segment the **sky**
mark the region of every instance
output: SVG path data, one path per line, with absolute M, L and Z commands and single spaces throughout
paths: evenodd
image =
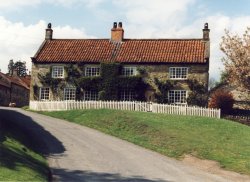
M 53 38 L 110 38 L 110 31 L 114 22 L 123 22 L 124 34 L 125 38 L 192 38 L 202 38 L 202 30 L 206 22 L 209 24 L 211 45 L 210 70 L 210 77 L 218 80 L 223 69 L 222 57 L 224 56 L 219 47 L 226 29 L 233 33 L 242 35 L 248 26 L 250 28 L 250 0 L 149 0 L 31 0 L 0 0 L 0 68 L 2 72 L 7 72 L 8 63 L 10 59 L 17 61 L 26 61 L 29 71 L 31 68 L 31 59 L 35 54 L 45 37 L 45 30 L 48 23 L 52 23 L 53 34 Z

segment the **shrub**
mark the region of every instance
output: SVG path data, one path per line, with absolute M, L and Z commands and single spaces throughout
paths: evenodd
M 224 114 L 229 114 L 232 110 L 234 102 L 234 99 L 232 94 L 228 91 L 222 89 L 218 89 L 220 90 L 215 91 L 211 96 L 209 103 L 209 107 L 212 108 L 220 108 L 223 115 Z

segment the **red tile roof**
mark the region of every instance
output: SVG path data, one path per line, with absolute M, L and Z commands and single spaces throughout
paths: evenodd
M 205 42 L 201 39 L 131 39 L 125 39 L 120 43 L 111 42 L 109 39 L 52 39 L 44 42 L 39 50 L 32 60 L 35 62 L 45 63 L 54 62 L 61 62 L 59 63 L 68 62 L 93 62 L 97 63 L 102 62 L 108 62 L 112 61 L 126 63 L 154 63 L 205 63 Z
M 11 87 L 11 83 L 9 79 L 8 79 L 6 75 L 0 72 L 0 85 L 7 87 L 11 88 L 9 87 Z

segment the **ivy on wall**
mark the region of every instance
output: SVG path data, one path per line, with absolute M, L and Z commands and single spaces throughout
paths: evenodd
M 187 83 L 190 90 L 187 100 L 187 104 L 190 105 L 202 106 L 203 107 L 207 106 L 208 97 L 207 92 L 207 86 L 199 82 L 195 79 L 192 80 L 190 80 L 184 81 Z M 177 85 L 178 81 L 174 80 L 168 80 L 164 82 L 160 81 L 156 78 L 154 80 L 157 87 L 159 91 L 159 93 L 156 93 L 156 98 L 159 103 L 168 103 L 168 91 L 172 89 Z
M 78 64 L 77 66 L 72 65 L 69 67 L 65 68 L 65 72 L 67 73 L 67 77 L 64 79 L 57 79 L 51 77 L 51 71 L 43 75 L 39 74 L 38 76 L 42 84 L 46 86 L 50 86 L 55 92 L 57 88 L 62 89 L 66 86 L 66 82 L 76 86 L 77 90 L 76 91 L 76 99 L 82 99 L 84 90 L 94 90 L 98 92 L 99 98 L 101 100 L 119 100 L 120 91 L 124 89 L 129 89 L 127 90 L 135 91 L 136 95 L 136 100 L 145 100 L 145 96 L 144 96 L 147 85 L 143 80 L 141 75 L 125 77 L 126 76 L 121 76 L 121 72 L 122 66 L 118 63 L 101 63 L 100 68 L 101 76 L 87 77 L 82 76 L 84 72 L 84 67 Z
M 159 93 L 156 93 L 155 96 L 158 102 L 161 103 L 168 103 L 168 91 L 172 89 L 174 87 L 175 83 L 175 81 L 169 80 L 168 80 L 164 82 L 160 81 L 158 78 L 154 78 L 154 82 L 156 85 L 159 91 Z
M 190 89 L 193 92 L 190 92 L 188 97 L 187 100 L 188 105 L 194 105 L 203 107 L 207 106 L 208 100 L 208 96 L 207 87 L 206 85 L 199 82 L 199 81 L 195 79 L 193 80 L 187 80 L 188 85 Z

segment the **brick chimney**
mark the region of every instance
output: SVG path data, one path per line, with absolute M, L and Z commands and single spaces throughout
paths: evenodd
M 51 23 L 49 23 L 46 30 L 45 36 L 45 40 L 52 40 L 53 36 L 53 30 L 51 28 L 52 24 L 51 26 Z
M 206 23 L 204 24 L 203 35 L 203 40 L 205 41 L 209 41 L 210 39 L 209 35 L 210 29 L 208 27 L 208 23 Z
M 124 37 L 124 31 L 122 27 L 122 22 L 119 22 L 117 27 L 117 22 L 114 22 L 113 24 L 113 28 L 111 30 L 111 41 L 116 42 L 122 42 L 122 41 Z

